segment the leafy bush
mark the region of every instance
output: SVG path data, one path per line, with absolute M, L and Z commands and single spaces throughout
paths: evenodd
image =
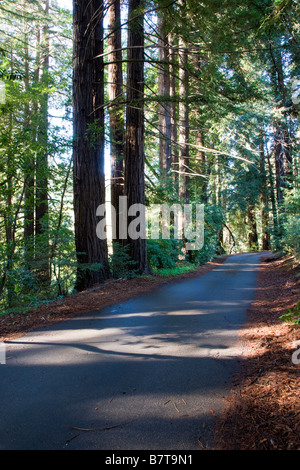
M 295 325 L 299 325 L 300 323 L 300 300 L 293 309 L 290 309 L 285 313 L 279 317 L 283 322 L 290 322 Z
M 283 234 L 282 243 L 285 250 L 289 253 L 293 255 L 300 262 L 300 190 L 292 190 L 286 192 L 285 197 L 284 217 L 283 228 Z
M 138 270 L 134 268 L 135 264 L 135 261 L 132 261 L 128 252 L 130 247 L 129 245 L 122 246 L 122 244 L 115 242 L 113 245 L 113 252 L 109 258 L 109 262 L 111 271 L 114 278 L 126 278 L 128 279 L 136 277 Z
M 152 269 L 162 269 L 175 268 L 178 261 L 178 257 L 180 253 L 180 248 L 182 247 L 182 243 L 176 240 L 170 239 L 165 239 L 151 240 L 151 239 L 147 241 L 147 255 L 149 264 Z
M 299 216 L 291 215 L 293 216 L 288 216 L 286 221 L 284 225 L 284 231 L 283 240 L 284 248 L 290 253 L 295 256 L 296 259 L 300 261 L 300 220 Z
M 156 270 L 155 274 L 159 276 L 167 277 L 170 276 L 170 277 L 181 274 L 194 271 L 197 267 L 195 265 L 188 263 L 184 263 L 186 264 L 179 263 L 179 264 L 172 268 L 163 268 Z

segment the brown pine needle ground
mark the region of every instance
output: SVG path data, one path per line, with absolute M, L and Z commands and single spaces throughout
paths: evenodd
M 258 279 L 258 288 L 256 299 L 248 313 L 249 321 L 241 336 L 246 348 L 245 358 L 242 362 L 241 374 L 236 379 L 231 395 L 225 399 L 227 403 L 223 416 L 217 423 L 216 444 L 217 449 L 224 450 L 300 450 L 300 406 L 299 399 L 300 377 L 300 364 L 293 364 L 292 355 L 295 350 L 300 347 L 300 326 L 294 326 L 290 323 L 284 323 L 278 318 L 290 308 L 294 307 L 300 299 L 300 279 L 291 259 L 275 259 L 271 261 L 269 256 L 269 261 L 262 263 Z

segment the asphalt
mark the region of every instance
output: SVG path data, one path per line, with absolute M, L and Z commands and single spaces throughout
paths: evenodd
M 216 417 L 225 406 L 223 397 L 229 393 L 231 381 L 238 370 L 244 353 L 244 346 L 237 335 L 245 323 L 248 309 L 255 296 L 256 280 L 261 254 L 243 254 L 230 257 L 215 269 L 197 278 L 165 285 L 148 294 L 144 294 L 132 300 L 94 312 L 33 332 L 6 344 L 6 363 L 0 365 L 0 450 L 168 450 L 200 450 L 199 441 L 205 448 L 213 448 Z

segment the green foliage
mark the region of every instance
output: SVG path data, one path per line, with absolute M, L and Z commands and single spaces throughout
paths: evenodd
M 0 60 L 0 75 L 6 86 L 5 102 L 0 105 L 0 218 L 0 307 L 3 311 L 20 309 L 67 294 L 73 287 L 76 270 L 74 247 L 74 236 L 70 214 L 72 207 L 70 195 L 71 186 L 69 181 L 70 165 L 65 163 L 65 156 L 70 149 L 70 139 L 63 135 L 66 119 L 62 119 L 62 107 L 70 101 L 67 96 L 70 91 L 70 61 L 65 60 L 70 44 L 62 34 L 64 21 L 70 25 L 71 16 L 62 11 L 54 22 L 55 4 L 49 15 L 44 11 L 44 3 L 24 1 L 21 8 L 10 0 L 3 0 L 0 9 L 0 18 L 3 25 L 0 32 L 1 55 Z M 53 27 L 51 42 L 55 38 L 56 46 L 51 57 L 55 60 L 55 68 L 47 70 L 44 59 L 48 52 L 44 35 L 47 28 L 51 23 Z M 60 109 L 60 126 L 54 128 L 46 102 L 51 110 Z M 35 227 L 38 206 L 45 204 L 48 197 L 46 214 L 42 219 L 39 215 L 39 230 Z M 68 62 L 69 68 L 67 72 L 65 67 Z
M 129 252 L 130 246 L 128 245 L 123 246 L 123 245 L 117 242 L 113 242 L 113 251 L 109 258 L 109 263 L 111 272 L 114 278 L 124 278 L 128 279 L 135 278 L 138 274 L 138 270 L 134 268 L 136 264 L 131 258 Z
M 76 256 L 75 244 L 73 231 L 71 227 L 71 220 L 65 215 L 62 223 L 59 225 L 57 220 L 54 219 L 50 225 L 49 233 L 50 237 L 50 258 L 52 279 L 51 280 L 51 289 L 52 297 L 59 296 L 65 296 L 72 292 L 75 282 L 77 265 Z
M 177 263 L 179 264 L 174 267 L 170 268 L 164 268 L 156 269 L 154 270 L 154 274 L 160 277 L 170 277 L 190 272 L 193 272 L 197 267 L 196 265 L 187 263 Z
M 295 307 L 291 309 L 290 309 L 285 313 L 279 317 L 283 322 L 289 322 L 293 324 L 294 325 L 300 325 L 300 300 Z
M 204 245 L 202 249 L 198 252 L 196 252 L 196 259 L 199 264 L 202 264 L 210 260 L 217 254 L 222 254 L 223 250 L 220 245 L 219 234 L 222 228 L 225 221 L 225 217 L 224 210 L 220 206 L 214 205 L 210 205 L 205 207 L 204 220 Z
M 294 189 L 286 191 L 285 196 L 284 210 L 283 217 L 283 233 L 281 243 L 282 247 L 289 253 L 293 255 L 298 262 L 300 262 L 300 189 Z
M 168 269 L 172 269 L 176 267 L 178 262 L 178 257 L 183 244 L 176 240 L 170 239 L 161 239 L 157 240 L 147 240 L 147 255 L 150 266 L 153 270 Z
M 298 262 L 300 262 L 300 216 L 293 215 L 289 215 L 286 220 L 284 224 L 284 232 L 282 240 L 282 244 L 285 249 L 295 257 Z

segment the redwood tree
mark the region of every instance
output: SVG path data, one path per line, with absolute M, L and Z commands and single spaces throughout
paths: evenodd
M 119 197 L 123 195 L 124 187 L 123 161 L 124 155 L 124 123 L 123 88 L 122 59 L 122 54 L 120 6 L 120 0 L 115 0 L 109 5 L 108 12 L 108 50 L 109 54 L 108 75 L 109 111 L 110 125 L 110 147 L 111 169 L 111 202 L 116 212 L 116 218 L 112 220 L 113 226 L 113 241 L 119 241 Z
M 127 77 L 126 132 L 125 155 L 125 196 L 127 196 L 128 209 L 134 204 L 145 204 L 145 193 L 144 170 L 145 163 L 144 154 L 144 37 L 143 14 L 143 0 L 129 0 L 128 11 L 129 18 L 128 25 Z M 129 251 L 131 259 L 135 262 L 134 268 L 140 273 L 148 272 L 146 240 L 142 233 L 145 226 L 145 218 L 143 214 L 136 214 L 136 217 L 140 217 L 141 222 L 140 226 L 141 236 L 135 239 L 129 236 L 126 240 L 126 244 L 129 245 Z M 128 222 L 132 221 L 129 217 Z
M 104 92 L 103 59 L 101 55 L 103 51 L 103 3 L 99 0 L 74 0 L 73 9 L 73 38 L 74 50 L 73 73 L 73 118 L 74 134 L 73 157 L 74 210 L 75 220 L 75 236 L 78 266 L 77 271 L 77 280 L 75 286 L 76 290 L 82 290 L 105 280 L 109 275 L 107 244 L 106 239 L 98 238 L 96 232 L 96 227 L 99 220 L 96 215 L 97 207 L 105 202 L 104 142 Z
M 166 175 L 171 169 L 171 113 L 169 96 L 170 98 L 170 82 L 169 59 L 169 51 L 168 36 L 166 30 L 166 22 L 164 16 L 160 13 L 158 16 L 158 29 L 159 35 L 158 39 L 159 51 L 159 60 L 160 62 L 158 72 L 158 86 L 159 104 L 158 109 L 159 131 L 159 164 L 162 175 Z
M 37 264 L 37 274 L 40 280 L 45 286 L 49 286 L 51 281 L 49 259 L 49 226 L 48 222 L 49 212 L 48 189 L 48 178 L 49 174 L 48 163 L 48 130 L 49 126 L 48 117 L 49 97 L 48 95 L 49 81 L 50 49 L 49 38 L 49 0 L 45 0 L 42 4 L 42 10 L 45 17 L 45 23 L 42 28 L 41 41 L 41 73 L 40 82 L 46 90 L 40 96 L 37 133 L 37 140 L 39 144 L 39 151 L 36 156 L 36 169 L 35 208 L 35 238 L 36 245 L 35 256 L 35 260 Z

